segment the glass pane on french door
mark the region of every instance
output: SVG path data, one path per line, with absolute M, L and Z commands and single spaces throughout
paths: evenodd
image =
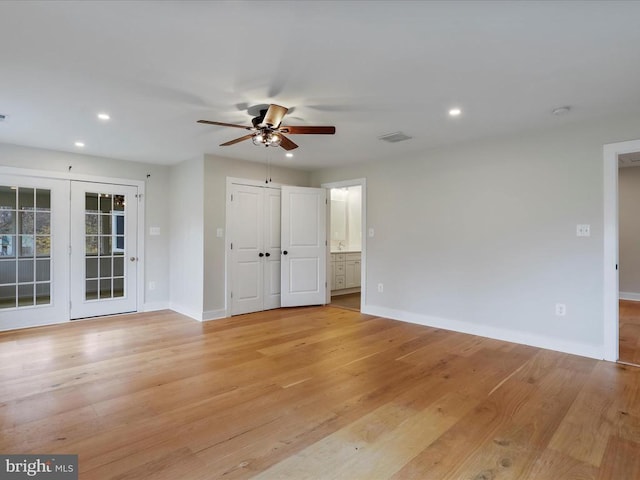
M 137 273 L 137 200 L 135 187 L 79 182 L 72 182 L 72 255 L 72 287 L 71 318 L 80 318 L 133 311 L 137 309 L 136 283 Z
M 25 327 L 60 322 L 68 319 L 67 300 L 67 282 L 65 278 L 68 271 L 67 257 L 69 211 L 68 207 L 69 181 L 18 176 L 0 175 L 0 330 Z

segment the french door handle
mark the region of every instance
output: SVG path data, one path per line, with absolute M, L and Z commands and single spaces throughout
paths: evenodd
M 261 252 L 259 254 L 260 259 L 261 258 L 265 255 Z

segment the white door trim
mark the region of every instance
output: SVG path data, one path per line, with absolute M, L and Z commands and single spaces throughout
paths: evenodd
M 603 295 L 604 317 L 604 359 L 613 362 L 617 361 L 619 357 L 619 274 L 616 267 L 618 263 L 619 236 L 618 223 L 618 155 L 640 151 L 640 140 L 627 141 L 603 145 L 604 201 L 604 267 Z
M 142 311 L 145 300 L 145 208 L 144 200 L 145 198 L 145 181 L 112 177 L 73 173 L 71 167 L 68 172 L 59 172 L 36 169 L 0 166 L 0 174 L 12 175 L 36 178 L 63 179 L 64 180 L 89 182 L 135 186 L 138 188 L 138 224 L 137 233 L 139 274 L 137 277 L 137 311 Z M 67 282 L 70 286 L 70 272 L 69 270 Z M 68 313 L 65 321 L 69 321 L 69 315 Z M 68 294 L 70 297 L 70 290 Z
M 360 310 L 363 311 L 363 308 L 366 304 L 366 269 L 367 261 L 366 263 L 367 228 L 367 207 L 366 178 L 359 178 L 355 179 L 321 184 L 321 187 L 326 189 L 347 187 L 352 186 L 361 186 L 362 190 L 361 209 L 361 237 L 362 241 L 361 250 L 361 299 Z M 331 272 L 329 262 L 331 261 L 330 248 L 330 227 L 331 223 L 330 212 L 330 202 L 328 202 L 327 211 L 327 272 Z M 331 304 L 331 291 L 329 287 L 327 290 L 327 304 Z M 330 198 L 329 191 L 326 198 Z

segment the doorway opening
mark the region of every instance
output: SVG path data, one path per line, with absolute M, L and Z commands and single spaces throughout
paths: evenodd
M 326 184 L 322 186 L 328 190 L 326 197 L 330 199 L 328 208 L 329 222 L 327 245 L 329 250 L 328 281 L 328 298 L 327 303 L 337 307 L 360 311 L 365 302 L 365 265 L 366 245 L 365 238 L 366 186 L 364 178 L 353 180 Z
M 618 233 L 619 257 L 619 361 L 636 365 L 640 365 L 640 219 L 637 214 L 637 207 L 640 202 L 640 167 L 640 151 L 618 155 L 618 221 L 619 229 Z
M 604 319 L 604 338 L 603 359 L 614 362 L 635 363 L 624 359 L 629 355 L 623 352 L 626 348 L 621 342 L 629 343 L 626 339 L 626 322 L 621 315 L 629 316 L 626 302 L 624 298 L 625 294 L 624 288 L 630 288 L 626 278 L 622 279 L 626 284 L 621 284 L 621 269 L 625 268 L 630 271 L 628 261 L 624 260 L 625 254 L 620 255 L 626 241 L 621 239 L 621 214 L 624 215 L 620 208 L 621 199 L 619 189 L 619 173 L 621 161 L 629 160 L 629 154 L 636 155 L 640 150 L 640 140 L 635 140 L 604 145 L 603 149 L 604 183 L 604 275 L 603 289 Z M 624 266 L 621 261 L 628 265 Z

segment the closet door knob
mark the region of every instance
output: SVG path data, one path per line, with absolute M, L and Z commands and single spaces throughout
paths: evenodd
M 272 255 L 268 252 L 266 253 L 265 254 L 266 257 L 270 257 Z
M 285 250 L 281 253 L 283 253 L 283 255 L 287 255 L 288 253 L 289 252 Z
M 259 257 L 263 257 L 264 255 L 261 251 L 259 254 Z

